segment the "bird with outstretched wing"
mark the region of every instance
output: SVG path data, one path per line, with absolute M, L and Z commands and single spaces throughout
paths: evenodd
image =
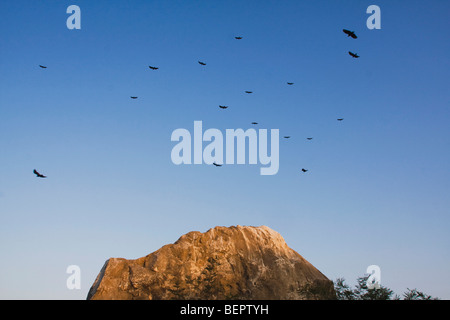
M 352 37 L 353 39 L 357 39 L 357 37 L 354 31 L 346 30 L 348 29 L 343 29 L 343 32 L 349 36 L 347 37 Z
M 48 178 L 46 176 L 41 174 L 35 169 L 34 168 L 33 173 L 39 178 Z

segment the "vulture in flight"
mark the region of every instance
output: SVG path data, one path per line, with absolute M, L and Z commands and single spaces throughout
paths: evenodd
M 228 107 L 229 106 L 225 106 L 219 105 L 219 108 L 223 109 L 227 109 Z
M 139 97 L 133 96 L 129 97 L 132 99 L 137 99 Z
M 287 82 L 288 85 L 293 85 L 295 83 L 291 82 Z
M 345 119 L 342 118 L 340 118 L 336 120 L 340 121 L 343 121 Z
M 259 124 L 257 123 L 259 122 L 253 122 L 250 124 L 255 125 Z
M 41 68 L 46 69 L 48 67 L 41 65 L 38 66 Z
M 150 66 L 148 67 L 153 70 L 157 70 L 160 68 L 156 67 Z
M 303 168 L 302 167 L 302 172 L 306 173 L 308 170 L 307 170 Z
M 46 176 L 41 174 L 35 169 L 34 168 L 33 173 L 39 178 L 48 178 Z
M 306 139 L 308 140 L 312 140 L 314 138 L 310 137 L 308 138 Z
M 199 61 L 198 62 L 199 64 L 204 66 L 205 64 L 206 66 L 206 63 Z
M 235 39 L 239 40 L 243 38 L 241 36 L 237 36 L 236 35 Z
M 343 32 L 349 36 L 347 37 L 352 37 L 353 39 L 357 39 L 357 37 L 354 31 L 350 31 L 350 30 L 343 29 Z
M 245 93 L 246 93 L 250 94 L 254 92 L 250 91 L 245 91 Z
M 348 51 L 349 55 L 353 57 L 353 58 L 357 58 L 361 57 L 357 54 L 349 51 L 349 53 Z
M 289 139 L 291 137 L 289 136 L 284 136 L 285 139 Z
M 213 165 L 217 167 L 221 167 L 223 165 L 219 164 L 218 164 L 214 162 Z

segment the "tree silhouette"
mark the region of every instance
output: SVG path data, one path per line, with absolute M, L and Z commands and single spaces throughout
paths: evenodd
M 403 300 L 438 300 L 438 299 L 419 291 L 416 290 L 418 289 L 412 289 L 407 288 L 407 292 L 403 293 Z
M 393 290 L 383 286 L 381 286 L 378 288 L 368 288 L 367 283 L 368 278 L 369 280 L 369 275 L 357 278 L 357 284 L 353 290 L 346 282 L 344 278 L 339 278 L 334 281 L 334 286 L 337 300 L 401 300 L 400 296 L 394 294 Z M 438 300 L 438 299 L 419 291 L 416 289 L 412 290 L 408 288 L 406 292 L 403 295 L 403 300 Z

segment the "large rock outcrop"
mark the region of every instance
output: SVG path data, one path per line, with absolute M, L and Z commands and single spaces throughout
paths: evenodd
M 87 299 L 112 299 L 116 300 L 169 299 L 231 299 L 276 300 L 309 299 L 335 299 L 333 283 L 300 255 L 289 247 L 280 234 L 265 226 L 257 227 L 237 226 L 235 227 L 215 227 L 204 233 L 198 232 L 190 232 L 182 236 L 173 244 L 166 245 L 147 256 L 133 260 L 114 258 L 107 260 L 89 291 Z

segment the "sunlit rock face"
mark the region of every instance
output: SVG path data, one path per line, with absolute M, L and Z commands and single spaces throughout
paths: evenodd
M 280 234 L 267 227 L 232 226 L 234 227 L 215 227 L 204 233 L 194 231 L 181 236 L 175 243 L 166 245 L 147 256 L 133 260 L 118 258 L 111 258 L 107 260 L 89 291 L 87 299 L 100 300 L 104 299 L 125 300 L 167 300 L 171 299 L 184 300 L 244 299 L 253 300 L 278 300 L 335 299 L 334 287 L 332 282 L 299 254 L 288 246 Z

